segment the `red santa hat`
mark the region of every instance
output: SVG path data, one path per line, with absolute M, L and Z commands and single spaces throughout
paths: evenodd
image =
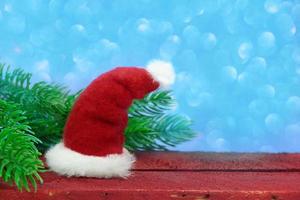
M 100 178 L 121 177 L 125 177 L 129 175 L 129 171 L 135 160 L 134 156 L 123 147 L 124 143 L 124 131 L 127 125 L 128 117 L 127 111 L 134 99 L 141 99 L 147 94 L 155 90 L 159 87 L 166 88 L 175 81 L 175 74 L 170 63 L 156 60 L 149 63 L 146 69 L 135 67 L 118 67 L 101 75 L 92 82 L 81 94 L 76 101 L 68 117 L 64 130 L 63 140 L 58 144 L 48 150 L 45 155 L 47 164 L 50 169 L 62 175 L 71 176 L 102 177 Z

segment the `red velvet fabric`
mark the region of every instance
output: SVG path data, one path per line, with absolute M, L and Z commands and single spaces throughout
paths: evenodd
M 65 146 L 75 151 L 86 155 L 103 156 L 110 154 L 119 154 L 123 152 L 124 136 L 124 131 L 127 125 L 128 119 L 128 115 L 127 111 L 132 103 L 133 99 L 140 99 L 150 92 L 153 91 L 159 87 L 159 83 L 155 81 L 152 77 L 145 69 L 134 67 L 118 67 L 108 72 L 101 75 L 92 82 L 82 93 L 78 98 L 68 118 L 64 131 L 64 136 L 63 138 Z

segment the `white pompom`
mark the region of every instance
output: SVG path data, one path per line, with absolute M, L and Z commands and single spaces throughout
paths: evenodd
M 150 61 L 146 68 L 147 71 L 152 75 L 153 79 L 159 82 L 161 88 L 166 89 L 170 87 L 175 81 L 175 79 L 176 75 L 172 64 L 169 62 L 164 61 L 160 60 L 153 60 L 151 61 Z

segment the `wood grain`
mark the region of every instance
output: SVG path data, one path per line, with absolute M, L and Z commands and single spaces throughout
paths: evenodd
M 246 153 L 210 153 L 194 152 L 190 153 L 178 152 L 137 152 L 136 155 L 138 161 L 133 169 L 138 170 L 186 170 L 213 171 L 217 170 L 220 171 L 224 170 L 233 171 L 280 171 L 300 171 L 300 154 L 288 154 L 284 153 L 278 154 L 268 154 Z
M 91 200 L 98 199 L 115 199 L 120 200 L 127 199 L 131 200 L 144 199 L 164 199 L 183 200 L 187 199 L 202 200 L 217 200 L 221 199 L 240 200 L 300 200 L 300 154 L 257 154 L 215 153 L 189 153 L 167 152 L 136 152 L 137 162 L 131 176 L 127 179 L 70 178 L 59 176 L 51 172 L 43 173 L 44 184 L 40 185 L 36 193 L 18 192 L 14 188 L 0 182 L 0 200 L 30 200 L 34 199 L 43 200 L 66 200 L 87 199 Z

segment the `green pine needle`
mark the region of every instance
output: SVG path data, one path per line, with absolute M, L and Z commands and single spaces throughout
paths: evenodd
M 132 105 L 129 109 L 129 117 L 138 117 L 145 116 L 154 117 L 158 115 L 160 115 L 164 113 L 168 110 L 172 109 L 173 106 L 174 108 L 175 103 L 170 91 L 156 91 L 147 95 L 144 99 L 140 100 L 135 100 Z
M 181 143 L 189 140 L 195 136 L 195 132 L 190 128 L 191 124 L 190 120 L 182 116 L 178 115 L 172 115 L 167 113 L 175 106 L 175 100 L 171 95 L 171 91 L 161 91 L 157 90 L 147 95 L 144 99 L 140 100 L 135 100 L 129 110 L 129 117 L 128 124 L 127 128 L 125 132 L 126 139 L 125 144 L 126 148 L 130 150 L 166 150 L 170 147 L 173 147 Z
M 130 150 L 166 150 L 170 147 L 173 147 L 184 142 L 188 141 L 195 136 L 195 132 L 190 128 L 192 122 L 188 119 L 179 115 L 174 115 L 166 114 L 155 117 L 151 117 L 129 118 L 128 124 L 127 128 L 125 132 L 126 139 L 125 144 L 126 148 Z
M 36 176 L 43 168 L 43 162 L 39 159 L 40 153 L 34 145 L 41 142 L 33 134 L 33 133 L 28 125 L 27 120 L 23 112 L 17 104 L 11 103 L 0 99 L 0 177 L 2 177 L 3 181 L 9 183 L 14 182 L 20 191 L 24 188 L 28 191 L 31 191 L 28 182 L 29 180 L 36 191 L 37 186 L 36 182 L 37 180 L 42 183 L 42 179 Z
M 45 151 L 52 145 L 60 141 L 64 125 L 69 112 L 73 104 L 74 98 L 65 88 L 59 85 L 52 84 L 48 84 L 44 82 L 39 82 L 31 85 L 31 75 L 18 68 L 11 71 L 9 66 L 6 67 L 4 64 L 0 64 L 0 99 L 2 99 L 20 104 L 24 111 L 26 111 L 26 115 L 28 123 L 37 136 L 42 142 L 42 143 L 35 144 L 41 152 Z

